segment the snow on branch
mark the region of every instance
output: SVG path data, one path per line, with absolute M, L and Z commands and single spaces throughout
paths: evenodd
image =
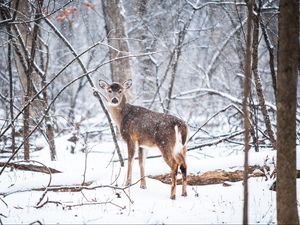
M 213 89 L 209 88 L 197 88 L 199 89 L 195 89 L 188 91 L 182 92 L 178 94 L 172 96 L 172 99 L 185 99 L 182 97 L 188 96 L 191 98 L 196 98 L 201 92 L 201 94 L 205 93 L 211 95 L 216 95 L 224 98 L 227 99 L 233 103 L 238 105 L 242 105 L 242 99 L 235 97 L 227 93 Z M 276 111 L 276 106 L 273 104 L 269 102 L 266 102 L 266 106 L 267 106 L 274 111 Z M 260 104 L 256 101 L 254 101 L 254 105 L 258 105 Z

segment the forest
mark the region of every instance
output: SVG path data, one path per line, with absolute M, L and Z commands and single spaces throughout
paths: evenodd
M 0 0 L 0 224 L 175 224 L 242 224 L 299 224 L 300 166 L 300 91 L 298 79 L 300 68 L 299 27 L 299 0 L 36 0 Z M 182 132 L 182 127 L 175 126 L 175 137 L 169 134 L 173 132 L 163 125 L 175 117 L 187 126 L 188 132 L 183 146 L 180 160 L 187 164 L 177 164 L 175 169 L 169 164 L 169 158 L 176 157 L 172 146 L 170 154 L 161 148 L 153 149 L 150 139 L 157 134 L 164 138 L 161 145 L 178 142 L 177 132 Z M 121 129 L 126 118 L 115 114 L 114 102 L 122 98 L 132 105 L 144 107 L 140 114 L 151 111 L 152 118 L 141 115 L 131 116 L 134 131 Z M 147 147 L 137 141 L 132 148 L 125 136 L 136 137 L 151 146 Z M 150 132 L 158 116 L 163 121 L 156 125 L 157 130 Z M 150 134 L 148 138 L 139 130 L 143 128 Z M 161 146 L 155 138 L 154 146 Z M 127 178 L 132 171 L 132 182 Z M 145 168 L 138 166 L 145 161 Z

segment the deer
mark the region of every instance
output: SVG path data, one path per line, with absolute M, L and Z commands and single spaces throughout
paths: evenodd
M 132 80 L 130 79 L 122 83 L 114 82 L 110 83 L 110 84 L 103 80 L 99 80 L 99 85 L 105 92 L 108 103 L 108 110 L 121 135 L 122 139 L 126 142 L 128 151 L 127 178 L 126 185 L 132 185 L 132 165 L 136 149 L 138 152 L 138 158 L 141 178 L 140 181 L 140 188 L 146 189 L 146 185 L 144 163 L 145 159 L 144 154 L 144 149 L 159 148 L 164 160 L 171 169 L 171 193 L 170 198 L 174 200 L 176 199 L 176 192 L 178 168 L 180 168 L 182 176 L 182 196 L 187 196 L 187 192 L 186 188 L 187 184 L 187 171 L 186 156 L 188 137 L 188 126 L 184 121 L 172 115 L 157 112 L 138 106 L 127 103 L 126 96 L 125 97 L 126 92 L 132 85 Z

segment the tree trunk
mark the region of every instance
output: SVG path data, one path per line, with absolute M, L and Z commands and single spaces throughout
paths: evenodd
M 244 130 L 245 128 L 244 137 L 244 174 L 243 178 L 244 186 L 244 195 L 243 216 L 243 223 L 244 225 L 248 224 L 248 154 L 250 147 L 249 143 L 250 139 L 250 130 L 249 107 L 249 98 L 251 87 L 251 56 L 252 32 L 253 26 L 252 28 L 253 16 L 253 1 L 249 0 L 247 4 L 248 8 L 247 30 L 246 39 L 246 48 L 244 68 L 244 91 L 243 102 L 244 124 Z
M 110 59 L 113 59 L 127 55 L 128 55 L 129 49 L 127 41 L 126 29 L 125 24 L 124 17 L 121 12 L 122 6 L 121 0 L 103 0 L 102 3 L 104 16 L 106 25 L 105 28 L 106 28 L 108 45 L 110 46 L 109 49 Z M 132 78 L 132 74 L 130 60 L 129 58 L 125 58 L 120 60 L 116 60 L 110 63 L 111 67 L 111 77 L 112 81 L 123 83 L 126 79 L 127 80 Z M 132 92 L 130 88 L 127 93 L 128 99 L 132 99 Z
M 147 6 L 148 0 L 134 0 L 133 6 L 133 11 L 137 19 L 135 24 L 133 26 L 140 24 L 134 31 L 131 31 L 130 37 L 140 41 L 135 42 L 139 52 L 150 52 L 155 50 L 155 41 L 148 37 L 149 32 L 147 29 L 147 25 L 145 24 L 147 20 L 147 12 L 148 8 Z M 141 87 L 140 90 L 142 92 L 142 96 L 143 100 L 147 100 L 152 98 L 155 93 L 155 82 L 151 82 L 155 80 L 156 72 L 156 67 L 155 62 L 151 59 L 151 55 L 146 57 L 139 57 L 132 60 L 137 64 L 132 68 L 138 68 L 135 72 L 139 75 L 138 78 L 137 85 Z
M 54 132 L 53 123 L 49 113 L 46 109 L 47 109 L 49 105 L 48 100 L 48 88 L 45 88 L 42 93 L 43 97 L 43 105 L 45 112 L 44 111 L 45 117 L 45 125 L 47 140 L 49 146 L 50 152 L 50 157 L 51 161 L 52 161 L 56 160 L 56 156 L 57 156 L 55 143 L 54 136 Z M 47 45 L 45 45 L 47 54 L 45 58 L 43 51 L 43 47 L 44 43 L 42 43 L 42 34 L 40 33 L 39 49 L 40 51 L 40 61 L 41 67 L 44 71 L 45 72 L 43 78 L 42 76 L 41 87 L 45 87 L 47 83 L 47 79 L 49 62 L 49 49 Z M 46 61 L 43 59 L 46 58 Z
M 299 0 L 280 0 L 279 32 L 278 66 L 277 95 L 277 177 L 277 183 L 276 181 L 277 194 L 276 198 L 277 204 L 277 224 L 299 224 L 299 220 L 297 206 L 296 181 L 296 107 L 298 66 L 299 32 Z
M 275 63 L 274 48 L 268 35 L 266 27 L 262 20 L 260 21 L 262 32 L 269 54 L 269 64 L 272 80 L 272 84 L 274 92 L 275 100 L 276 102 L 277 98 L 277 85 L 275 67 Z
M 36 52 L 37 44 L 37 39 L 38 33 L 40 28 L 39 27 L 40 20 L 37 19 L 40 17 L 41 13 L 36 12 L 35 15 L 36 22 L 35 22 L 32 33 L 32 37 L 30 49 L 30 55 L 28 63 L 28 70 L 26 71 L 27 85 L 27 90 L 25 94 L 25 105 L 31 99 L 33 92 L 33 84 L 32 82 L 34 70 L 34 65 Z M 29 154 L 30 150 L 29 147 L 29 137 L 28 139 L 30 132 L 30 103 L 26 108 L 24 114 L 24 157 L 25 161 L 30 159 Z M 41 11 L 41 5 L 37 5 L 37 11 Z M 42 0 L 40 3 L 42 4 Z
M 38 73 L 42 73 L 36 65 L 34 60 L 35 56 L 35 52 L 36 42 L 39 25 L 40 20 L 38 20 L 40 13 L 37 13 L 41 10 L 42 2 L 43 1 L 39 1 L 35 8 L 31 10 L 28 1 L 13 0 L 12 3 L 12 8 L 11 12 L 8 10 L 3 10 L 3 14 L 5 14 L 6 19 L 11 19 L 16 18 L 21 21 L 27 21 L 31 19 L 33 14 L 35 21 L 31 30 L 28 23 L 24 23 L 10 24 L 13 35 L 17 37 L 17 39 L 12 39 L 15 55 L 16 65 L 24 93 L 23 104 L 25 105 L 31 98 L 34 91 L 34 85 L 38 78 Z M 29 151 L 29 141 L 30 125 L 33 120 L 39 115 L 41 103 L 37 100 L 35 100 L 25 108 L 23 116 L 23 127 L 24 149 L 24 159 L 27 160 L 30 158 Z
M 29 75 L 29 68 L 28 56 L 23 50 L 15 48 L 17 54 L 16 60 L 16 64 L 21 83 L 24 93 L 23 104 L 26 105 L 31 97 L 32 91 L 31 83 Z M 28 136 L 30 132 L 30 104 L 24 109 L 23 120 L 23 127 L 24 149 L 24 160 L 30 160 L 30 145 Z M 19 43 L 22 48 L 31 46 L 32 41 L 32 37 L 29 30 L 27 24 L 20 24 L 14 27 L 14 30 L 19 39 Z M 12 4 L 17 16 L 20 20 L 25 21 L 30 18 L 28 14 L 29 12 L 29 3 L 26 1 L 13 0 Z M 23 37 L 23 46 L 20 41 Z M 17 35 L 19 31 L 20 36 Z
M 173 91 L 173 90 L 175 79 L 177 72 L 179 58 L 181 55 L 183 45 L 187 31 L 195 14 L 196 10 L 194 8 L 188 20 L 184 25 L 182 29 L 182 30 L 179 31 L 177 42 L 175 47 L 171 55 L 170 64 L 171 74 L 171 78 L 168 90 L 165 107 L 164 110 L 165 113 L 169 113 L 170 110 L 171 98 Z M 169 69 L 168 67 L 166 73 L 167 73 Z
M 252 69 L 254 77 L 255 85 L 261 111 L 262 112 L 268 136 L 269 136 L 271 143 L 274 149 L 276 149 L 276 142 L 272 128 L 268 112 L 265 104 L 265 100 L 262 88 L 262 85 L 260 77 L 258 73 L 258 55 L 259 35 L 259 30 L 260 10 L 260 6 L 254 8 L 258 9 L 256 11 L 256 16 L 253 17 L 254 21 L 253 38 L 253 46 L 252 59 L 253 57 Z
M 9 25 L 7 25 L 8 39 L 8 65 L 9 81 L 9 107 L 10 115 L 11 127 L 11 131 L 12 145 L 11 143 L 12 153 L 16 152 L 15 151 L 15 133 L 14 114 L 14 90 L 13 81 L 12 62 L 12 51 L 13 47 L 12 40 L 12 33 L 11 26 Z

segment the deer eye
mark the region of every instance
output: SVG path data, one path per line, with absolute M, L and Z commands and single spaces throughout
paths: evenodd
M 109 89 L 108 92 L 111 93 L 112 93 L 112 90 Z
M 119 90 L 118 93 L 121 94 L 122 92 L 122 90 Z

